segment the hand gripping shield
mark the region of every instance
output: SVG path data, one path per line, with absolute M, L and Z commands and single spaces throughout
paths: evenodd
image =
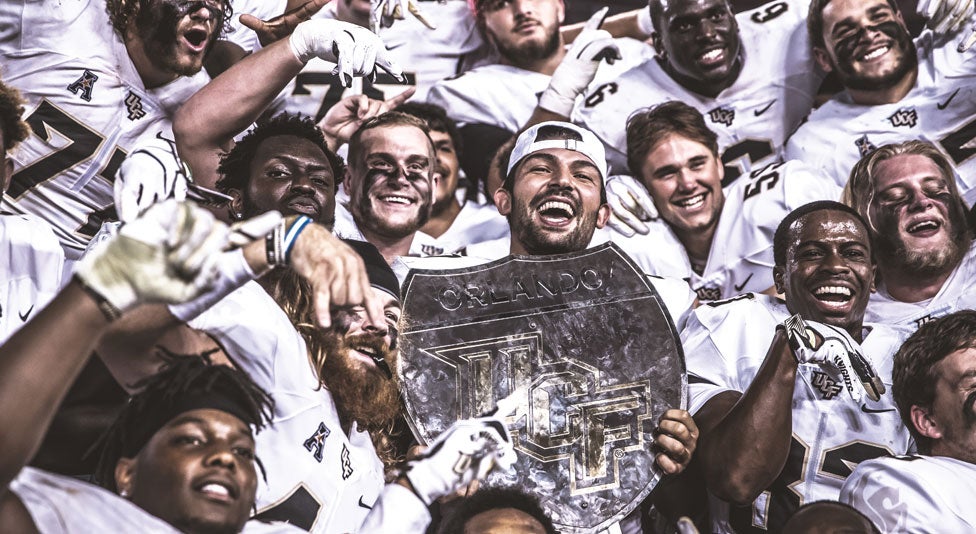
M 421 443 L 429 443 L 455 421 L 488 413 L 504 398 L 508 413 L 497 413 L 509 427 L 518 459 L 511 473 L 491 473 L 487 485 L 515 485 L 532 494 L 547 496 L 542 503 L 561 532 L 594 532 L 607 528 L 637 507 L 660 479 L 651 446 L 656 422 L 664 410 L 685 405 L 686 384 L 684 361 L 677 333 L 659 295 L 640 270 L 616 245 L 608 244 L 575 254 L 533 257 L 510 257 L 480 266 L 443 271 L 415 270 L 407 276 L 400 328 L 400 369 L 409 423 Z

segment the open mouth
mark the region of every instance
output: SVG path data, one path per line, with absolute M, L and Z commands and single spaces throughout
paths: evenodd
M 909 234 L 916 237 L 929 237 L 938 233 L 942 225 L 940 221 L 934 220 L 921 220 L 908 225 L 905 231 Z
M 191 29 L 183 34 L 183 38 L 191 50 L 198 52 L 204 51 L 208 38 L 208 32 L 203 29 Z
M 859 61 L 871 61 L 881 57 L 889 51 L 891 47 L 887 45 L 882 45 L 882 46 L 870 49 L 869 51 L 857 57 Z
M 385 195 L 378 197 L 380 201 L 389 204 L 396 206 L 408 206 L 414 203 L 413 199 L 409 198 L 405 196 L 397 195 Z
M 706 66 L 713 66 L 722 63 L 725 58 L 725 47 L 720 47 L 708 50 L 701 54 L 698 58 L 699 63 Z
M 678 206 L 685 209 L 692 210 L 699 208 L 704 204 L 707 193 L 701 193 L 701 194 L 672 202 Z
M 544 222 L 551 225 L 561 226 L 569 223 L 575 215 L 576 211 L 572 204 L 567 201 L 561 200 L 549 200 L 542 203 L 538 211 Z
M 847 305 L 853 299 L 855 294 L 854 290 L 846 286 L 832 285 L 823 285 L 814 289 L 813 293 L 816 299 L 830 307 L 842 307 Z
M 229 485 L 224 483 L 213 481 L 205 481 L 194 489 L 201 493 L 208 499 L 220 502 L 230 502 L 237 498 L 237 494 L 236 489 Z

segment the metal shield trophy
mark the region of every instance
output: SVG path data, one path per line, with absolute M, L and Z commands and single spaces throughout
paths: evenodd
M 652 449 L 653 431 L 661 414 L 671 407 L 684 407 L 686 385 L 684 362 L 677 333 L 659 295 L 634 262 L 615 245 L 606 244 L 579 253 L 534 257 L 510 257 L 479 266 L 458 269 L 411 271 L 405 282 L 400 341 L 400 367 L 408 419 L 417 439 L 426 444 L 458 419 L 476 417 L 491 411 L 498 400 L 524 390 L 515 413 L 504 419 L 513 436 L 518 459 L 513 473 L 490 475 L 489 486 L 516 486 L 539 497 L 560 532 L 598 532 L 623 518 L 646 498 L 660 478 Z

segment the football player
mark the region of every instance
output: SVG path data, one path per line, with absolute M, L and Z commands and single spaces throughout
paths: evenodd
M 480 205 L 475 199 L 462 198 L 458 190 L 462 141 L 456 125 L 447 116 L 443 109 L 432 104 L 410 102 L 397 107 L 397 111 L 420 118 L 428 124 L 430 135 L 435 147 L 436 162 L 435 173 L 437 180 L 430 219 L 417 233 L 411 246 L 411 254 L 440 255 L 462 252 L 471 244 L 500 238 L 508 235 L 508 225 L 493 206 Z
M 659 217 L 648 223 L 651 232 L 628 237 L 611 231 L 611 240 L 619 244 L 649 274 L 686 279 L 701 301 L 718 300 L 749 292 L 773 292 L 773 235 L 776 227 L 786 214 L 808 202 L 839 198 L 840 190 L 827 179 L 818 176 L 799 162 L 774 163 L 758 169 L 723 190 L 721 185 L 725 170 L 719 157 L 717 133 L 707 126 L 701 113 L 687 104 L 671 101 L 637 113 L 627 123 L 627 152 L 630 166 L 651 197 Z
M 859 464 L 844 484 L 840 498 L 866 515 L 884 532 L 968 532 L 976 528 L 976 515 L 971 498 L 976 492 L 976 410 L 973 383 L 976 372 L 976 311 L 962 310 L 924 325 L 899 349 L 894 360 L 894 395 L 901 415 L 916 441 L 920 455 L 876 459 Z
M 70 261 L 78 259 L 103 220 L 115 219 L 112 181 L 125 155 L 140 137 L 155 134 L 155 126 L 173 115 L 176 109 L 208 79 L 200 70 L 209 51 L 220 36 L 230 12 L 228 0 L 189 1 L 185 0 L 99 1 L 62 2 L 53 0 L 40 2 L 11 1 L 0 4 L 0 58 L 6 82 L 21 89 L 28 102 L 25 118 L 34 132 L 13 156 L 15 170 L 2 208 L 9 213 L 32 213 L 51 224 Z
M 976 151 L 970 147 L 976 134 L 976 98 L 972 98 L 975 51 L 958 52 L 957 42 L 962 40 L 949 22 L 940 25 L 938 16 L 928 23 L 936 30 L 926 31 L 913 41 L 907 30 L 902 14 L 894 1 L 817 0 L 811 4 L 808 22 L 810 40 L 818 63 L 825 70 L 836 73 L 845 89 L 816 110 L 791 138 L 786 147 L 786 158 L 803 160 L 844 186 L 853 164 L 875 148 L 893 142 L 922 139 L 933 143 L 952 159 L 959 172 L 956 177 L 960 191 L 969 204 L 976 198 Z M 951 15 L 958 28 L 971 18 L 972 10 Z M 968 3 L 931 2 L 937 4 L 964 6 Z
M 951 161 L 933 144 L 920 141 L 907 141 L 881 147 L 859 161 L 855 166 L 844 192 L 844 200 L 867 220 L 875 247 L 881 281 L 871 297 L 866 315 L 869 321 L 890 324 L 902 324 L 915 328 L 935 317 L 976 306 L 976 265 L 972 243 L 972 231 L 967 221 L 967 207 L 959 192 Z
M 64 260 L 64 253 L 48 224 L 34 216 L 5 214 L 0 216 L 0 244 L 5 252 L 0 260 L 0 277 L 3 281 L 0 287 L 0 341 L 5 339 L 27 321 L 34 311 L 40 311 L 57 292 L 61 285 Z M 7 190 L 14 167 L 11 154 L 30 134 L 30 127 L 21 118 L 24 112 L 24 102 L 17 90 L 0 81 L 0 195 Z
M 908 333 L 878 324 L 864 324 L 862 319 L 874 281 L 875 266 L 867 226 L 851 208 L 834 201 L 818 201 L 792 211 L 777 228 L 774 239 L 774 278 L 777 290 L 785 295 L 785 302 L 766 295 L 749 294 L 697 307 L 681 335 L 689 374 L 689 408 L 703 432 L 698 456 L 707 488 L 714 497 L 712 509 L 713 532 L 779 532 L 788 517 L 804 502 L 837 499 L 843 482 L 854 464 L 873 457 L 906 453 L 912 440 L 898 415 L 890 393 L 891 357 Z

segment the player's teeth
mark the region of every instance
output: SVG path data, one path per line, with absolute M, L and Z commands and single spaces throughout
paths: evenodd
M 848 288 L 840 286 L 824 286 L 819 288 L 814 292 L 818 295 L 835 294 L 849 297 L 852 296 L 852 291 Z
M 409 204 L 409 199 L 405 197 L 395 196 L 390 196 L 382 198 L 384 201 L 393 203 L 404 204 Z
M 701 194 L 678 202 L 679 205 L 685 207 L 696 207 L 704 202 L 705 194 Z
M 879 57 L 888 51 L 890 48 L 885 46 L 871 52 L 862 56 L 862 60 L 870 60 Z
M 560 210 L 565 212 L 569 216 L 573 216 L 573 210 L 572 206 L 567 203 L 558 201 L 547 201 L 540 207 L 540 211 L 555 210 Z
M 229 491 L 223 486 L 219 484 L 213 483 L 209 483 L 202 487 L 201 491 L 225 496 L 229 496 Z
M 908 232 L 914 232 L 922 229 L 929 228 L 936 228 L 937 226 L 935 222 L 929 221 L 922 221 L 924 222 L 917 223 L 908 228 Z
M 715 49 L 705 53 L 701 57 L 702 60 L 709 61 L 716 59 L 721 55 L 723 50 L 720 47 L 719 49 Z

